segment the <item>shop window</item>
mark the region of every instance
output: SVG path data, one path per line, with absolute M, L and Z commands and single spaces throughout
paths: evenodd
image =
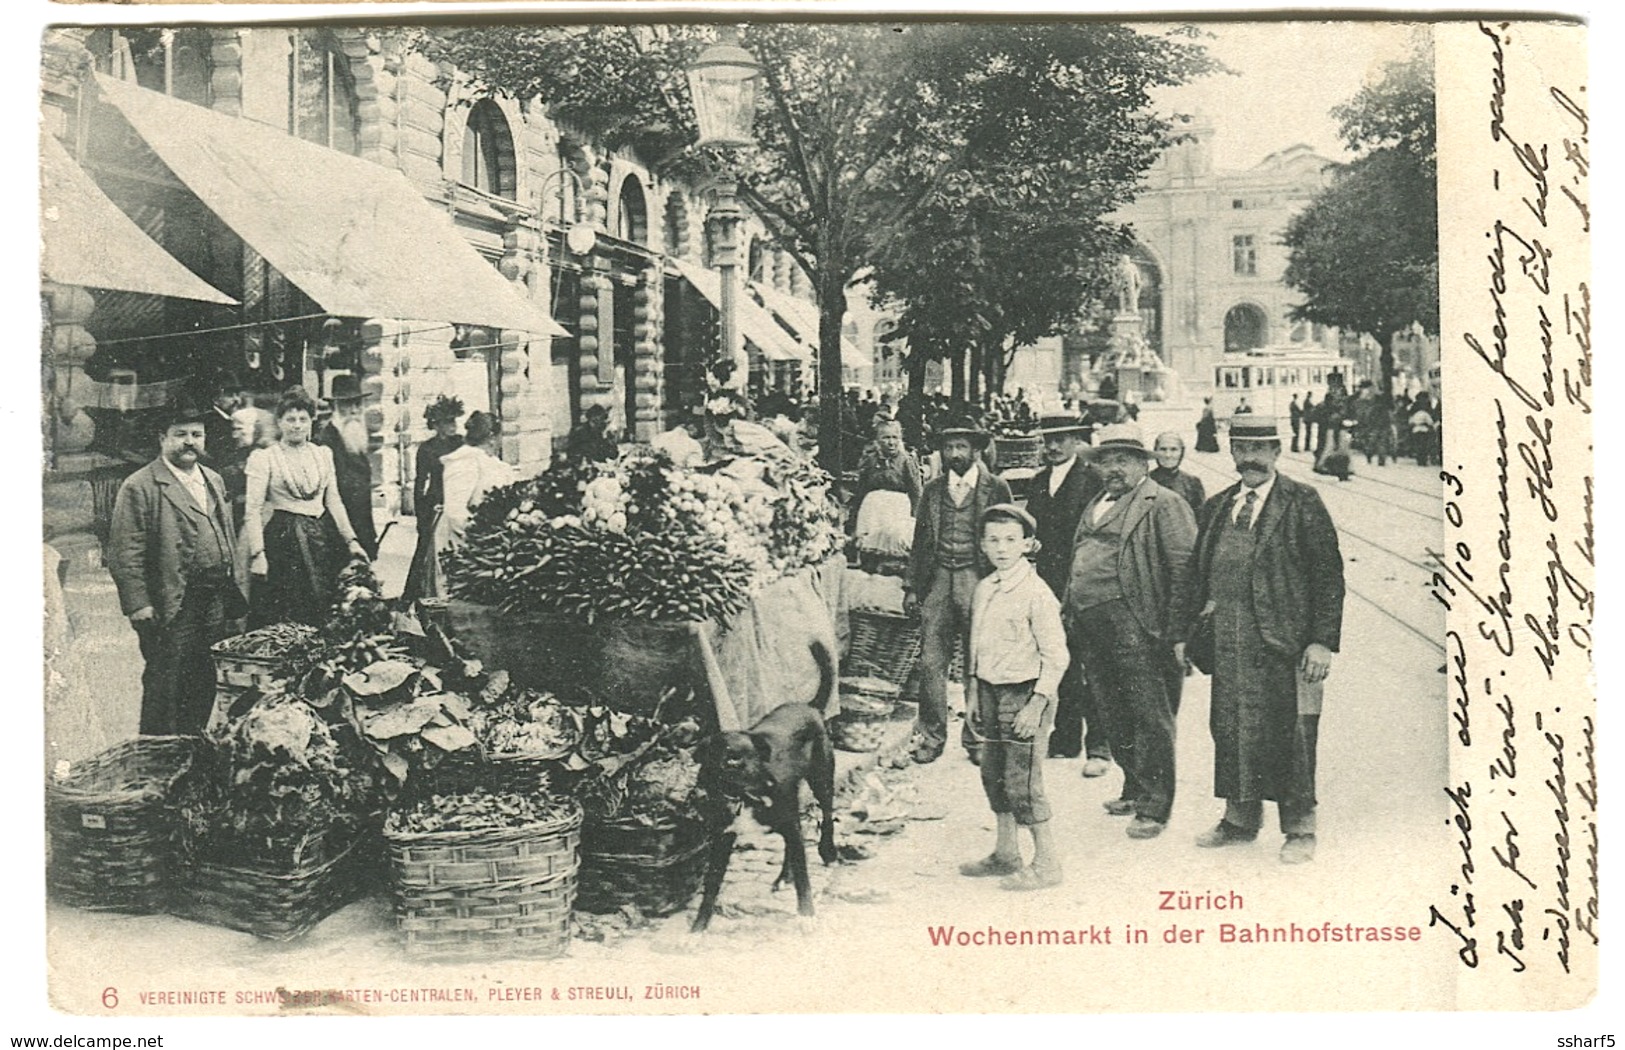
M 463 132 L 461 183 L 484 193 L 516 200 L 516 185 L 513 141 L 506 117 L 496 103 L 488 99 L 482 99 L 473 105 Z
M 1234 235 L 1232 239 L 1232 252 L 1233 272 L 1239 276 L 1257 276 L 1257 249 L 1254 235 Z
M 348 60 L 329 29 L 253 29 L 246 38 L 242 63 L 243 81 L 250 86 L 243 98 L 244 116 L 279 127 L 297 137 L 353 155 L 358 152 L 357 96 Z

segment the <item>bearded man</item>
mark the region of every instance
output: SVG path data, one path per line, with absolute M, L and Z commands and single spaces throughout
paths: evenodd
M 332 450 L 340 497 L 355 533 L 370 560 L 377 560 L 378 540 L 373 519 L 373 481 L 370 452 L 370 438 L 363 413 L 363 396 L 358 378 L 353 375 L 341 375 L 334 378 L 330 395 L 334 406 L 333 415 L 317 436 L 316 442 Z

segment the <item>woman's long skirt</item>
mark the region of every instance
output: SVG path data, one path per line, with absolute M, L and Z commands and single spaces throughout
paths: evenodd
M 336 594 L 336 580 L 347 561 L 348 552 L 332 518 L 325 513 L 319 518 L 278 510 L 264 528 L 267 573 L 263 582 L 254 588 L 250 617 L 255 626 L 279 622 L 297 622 L 320 626 L 328 619 Z

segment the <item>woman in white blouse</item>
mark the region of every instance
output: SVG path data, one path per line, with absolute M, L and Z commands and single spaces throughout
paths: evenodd
M 436 534 L 436 554 L 460 547 L 473 508 L 489 490 L 518 481 L 518 472 L 494 454 L 496 443 L 496 422 L 490 414 L 477 410 L 469 416 L 465 425 L 465 442 L 463 446 L 441 457 L 444 503 Z
M 295 387 L 281 397 L 275 413 L 281 436 L 276 443 L 251 453 L 244 468 L 247 480 L 245 522 L 250 571 L 256 577 L 250 618 L 252 625 L 289 621 L 320 625 L 327 620 L 334 599 L 337 576 L 349 559 L 365 556 L 339 496 L 332 451 L 310 440 L 316 406 L 305 390 Z

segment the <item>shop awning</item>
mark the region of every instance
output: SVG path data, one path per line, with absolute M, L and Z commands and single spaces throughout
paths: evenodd
M 338 316 L 436 320 L 553 335 L 568 334 L 488 264 L 462 236 L 447 215 L 432 208 L 401 172 L 312 144 L 251 120 L 238 119 L 98 74 L 100 90 L 181 182 L 262 257 L 327 311 Z
M 779 325 L 774 317 L 741 291 L 736 300 L 739 329 L 743 337 L 758 348 L 766 359 L 774 361 L 810 361 L 812 357 L 810 349 L 804 346 Z M 720 310 L 721 292 L 721 276 L 714 271 L 676 259 L 677 270 L 692 285 L 716 308 Z
M 42 277 L 63 284 L 235 305 L 237 301 L 204 282 L 168 253 L 108 198 L 51 134 L 40 136 Z
M 750 288 L 760 299 L 764 307 L 772 312 L 781 321 L 796 333 L 800 340 L 810 346 L 817 347 L 820 343 L 820 320 L 818 306 L 794 295 L 784 293 L 759 282 L 751 282 Z M 857 347 L 843 335 L 841 341 L 843 362 L 859 361 L 861 355 Z

